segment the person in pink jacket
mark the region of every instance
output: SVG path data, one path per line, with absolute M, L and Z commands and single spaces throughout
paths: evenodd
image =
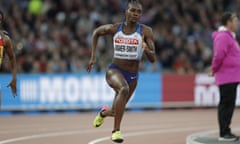
M 238 18 L 236 14 L 229 12 L 225 12 L 221 19 L 222 26 L 218 27 L 220 28 L 212 34 L 214 50 L 214 53 L 212 61 L 212 66 L 211 64 L 212 71 L 210 75 L 215 77 L 216 83 L 219 87 L 220 93 L 220 101 L 218 107 L 218 118 L 220 133 L 219 141 L 235 141 L 239 139 L 238 137 L 232 134 L 230 126 L 235 106 L 236 100 L 237 91 L 237 87 L 240 82 L 240 47 L 236 39 L 236 32 L 238 28 Z

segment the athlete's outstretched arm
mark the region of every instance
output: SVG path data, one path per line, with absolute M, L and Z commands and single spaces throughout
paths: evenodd
M 114 32 L 114 25 L 112 24 L 106 24 L 108 25 L 103 25 L 95 29 L 92 36 L 92 41 L 91 56 L 90 60 L 87 67 L 87 72 L 90 72 L 93 66 L 96 62 L 96 53 L 97 45 L 99 37 L 100 36 L 104 35 L 113 34 Z
M 150 27 L 144 26 L 143 29 L 143 39 L 145 43 L 146 41 L 147 46 L 143 46 L 144 52 L 147 57 L 148 58 L 150 62 L 154 63 L 156 60 L 155 54 L 155 50 L 154 39 L 152 29 Z
M 17 73 L 16 64 L 16 60 L 14 52 L 12 47 L 12 43 L 10 39 L 7 35 L 4 35 L 4 47 L 6 48 L 6 52 L 9 58 L 10 62 L 11 69 L 12 75 L 12 79 L 8 85 L 8 87 L 10 87 L 12 91 L 14 97 L 15 96 L 16 96 L 17 89 L 16 89 Z

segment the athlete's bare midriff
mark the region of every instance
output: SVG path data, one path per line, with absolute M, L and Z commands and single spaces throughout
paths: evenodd
M 112 60 L 113 64 L 114 64 L 120 68 L 128 72 L 134 73 L 139 71 L 139 60 L 125 60 L 114 58 L 113 57 L 113 62 Z

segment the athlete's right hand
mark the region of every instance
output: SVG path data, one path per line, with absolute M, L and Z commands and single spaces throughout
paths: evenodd
M 87 69 L 86 69 L 88 73 L 90 72 L 93 66 L 96 62 L 96 56 L 92 56 L 87 66 Z
M 16 78 L 13 78 L 7 86 L 8 87 L 10 87 L 12 91 L 13 96 L 14 98 L 17 94 L 16 81 L 17 81 Z

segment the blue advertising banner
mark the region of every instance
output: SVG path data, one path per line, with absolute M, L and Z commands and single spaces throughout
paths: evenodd
M 10 88 L 5 87 L 11 79 L 11 75 L 3 74 L 5 75 L 0 75 L 0 81 L 2 97 L 2 110 L 30 110 L 69 109 L 80 109 L 82 108 L 87 109 L 98 108 L 105 104 L 111 105 L 115 94 L 113 90 L 106 83 L 104 74 L 89 74 L 91 75 L 83 74 L 25 74 L 27 75 L 21 74 L 18 75 L 18 81 L 17 85 L 18 93 L 17 97 L 13 98 L 11 92 Z M 148 74 L 144 73 L 140 75 L 139 83 L 136 90 L 131 100 L 128 105 L 128 107 L 160 107 L 161 103 L 161 79 L 160 74 Z
M 161 106 L 162 100 L 162 81 L 161 74 L 157 73 L 140 73 L 140 75 L 137 87 L 134 94 L 133 95 L 131 100 L 128 105 L 128 107 L 147 107 L 158 108 Z

